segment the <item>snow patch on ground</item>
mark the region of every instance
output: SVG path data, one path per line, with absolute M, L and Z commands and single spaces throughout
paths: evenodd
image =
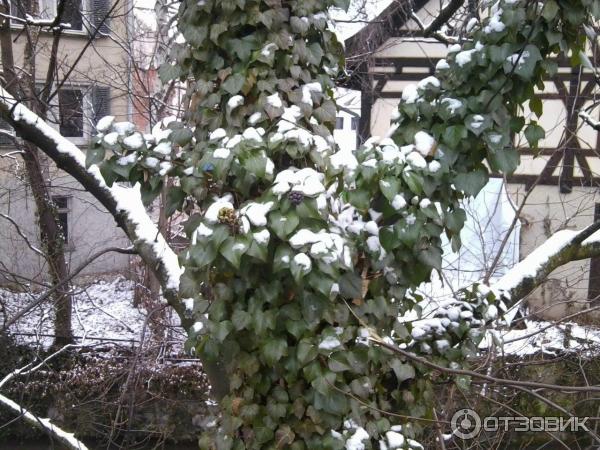
M 85 286 L 73 285 L 73 334 L 78 337 L 96 338 L 137 341 L 140 337 L 148 312 L 133 305 L 135 282 L 119 277 L 110 281 L 100 280 Z M 52 335 L 54 315 L 51 300 L 47 300 L 34 308 L 8 329 L 18 343 L 23 344 L 40 344 L 46 347 L 52 344 L 52 337 L 43 335 Z M 5 305 L 8 318 L 12 317 L 19 311 L 37 299 L 40 294 L 34 293 L 19 293 L 0 288 L 0 302 Z M 2 312 L 0 316 L 4 321 L 6 313 Z

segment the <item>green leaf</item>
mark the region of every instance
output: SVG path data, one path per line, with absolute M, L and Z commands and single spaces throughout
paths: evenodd
M 478 194 L 488 181 L 488 175 L 486 169 L 480 168 L 468 173 L 459 173 L 454 179 L 454 183 L 457 189 L 465 192 L 466 194 L 474 196 Z
M 162 180 L 158 184 L 154 185 L 151 183 L 142 183 L 140 191 L 141 191 L 141 196 L 143 204 L 146 206 L 150 205 L 156 198 L 159 194 L 162 188 Z M 159 177 L 154 177 L 155 179 L 159 179 Z M 109 184 L 107 180 L 107 184 Z
M 557 14 L 559 10 L 559 7 L 555 0 L 546 0 L 543 7 L 542 11 L 542 15 L 547 21 L 551 21 Z
M 251 319 L 251 315 L 247 311 L 239 310 L 235 310 L 232 316 L 232 323 L 236 330 L 241 330 L 248 327 L 250 323 Z
M 357 274 L 353 272 L 348 272 L 341 276 L 338 282 L 340 289 L 340 295 L 349 299 L 362 298 L 362 290 L 363 282 L 361 277 Z
M 214 42 L 216 44 L 218 44 L 218 40 L 219 36 L 225 32 L 228 28 L 228 24 L 224 22 L 221 23 L 213 24 L 210 29 L 210 40 Z
M 298 343 L 296 351 L 297 352 L 296 356 L 301 365 L 306 365 L 317 357 L 318 351 L 317 347 L 306 340 L 302 340 Z
M 217 251 L 214 245 L 201 246 L 197 245 L 191 247 L 189 251 L 192 259 L 196 266 L 200 268 L 204 267 L 212 263 L 217 255 Z
M 268 255 L 268 243 L 258 243 L 255 239 L 251 243 L 249 248 L 246 254 L 267 263 Z
M 244 75 L 240 73 L 236 73 L 229 76 L 222 85 L 222 88 L 230 94 L 233 95 L 238 94 L 241 90 L 244 84 L 246 79 Z
M 446 213 L 444 218 L 446 227 L 450 230 L 455 233 L 459 233 L 463 227 L 466 220 L 466 212 L 461 208 L 457 209 Z
M 508 147 L 506 148 L 496 149 L 489 147 L 488 152 L 487 159 L 492 170 L 500 172 L 504 174 L 512 174 L 518 166 L 519 162 L 519 154 L 516 149 Z
M 400 180 L 397 178 L 387 177 L 379 181 L 379 184 L 381 191 L 386 198 L 391 202 L 394 198 L 399 192 L 400 188 Z
M 293 276 L 298 284 L 302 278 L 311 271 L 312 266 L 312 262 L 309 257 L 306 255 L 301 253 L 292 258 L 290 265 L 290 270 Z M 304 255 L 307 257 L 301 259 L 297 257 L 299 255 Z M 311 261 L 310 263 L 306 265 L 304 264 L 305 260 L 307 261 Z M 308 260 L 305 259 L 308 258 Z
M 477 136 L 479 136 L 486 130 L 491 127 L 491 120 L 489 115 L 474 114 L 475 115 L 470 115 L 466 117 L 465 124 L 468 129 Z
M 220 252 L 235 268 L 239 268 L 241 260 L 241 257 L 245 254 L 249 247 L 249 243 L 247 238 L 239 236 L 237 237 L 231 237 L 227 238 L 220 248 Z
M 174 143 L 180 146 L 184 146 L 190 142 L 193 136 L 192 132 L 189 128 L 185 127 L 184 128 L 180 128 L 172 131 L 169 137 Z
M 442 253 L 440 249 L 436 247 L 431 246 L 431 247 L 421 251 L 417 254 L 418 259 L 423 263 L 430 267 L 435 269 L 441 272 L 442 257 Z
M 219 342 L 223 342 L 229 334 L 233 329 L 233 324 L 228 320 L 217 323 L 214 331 L 212 334 Z
M 530 146 L 534 148 L 538 146 L 538 142 L 545 137 L 545 132 L 543 128 L 536 123 L 532 121 L 526 128 L 524 134 Z
M 402 362 L 398 359 L 393 359 L 390 365 L 394 372 L 397 378 L 399 383 L 401 383 L 406 380 L 415 378 L 416 374 L 414 367 L 411 364 Z
M 90 167 L 92 165 L 97 164 L 103 161 L 105 157 L 106 150 L 104 148 L 101 144 L 96 144 L 86 152 L 86 167 Z
M 455 125 L 446 127 L 442 136 L 442 139 L 445 144 L 455 149 L 461 141 L 467 137 L 467 130 L 465 126 L 459 125 Z
M 281 240 L 285 240 L 297 227 L 299 223 L 299 218 L 296 212 L 291 210 L 282 215 L 279 211 L 272 212 L 269 216 L 269 226 Z
M 341 372 L 350 370 L 354 370 L 351 364 L 349 364 L 345 354 L 345 352 L 336 352 L 329 357 L 328 361 L 328 365 L 329 369 L 333 372 Z
M 391 226 L 381 227 L 379 237 L 381 245 L 385 251 L 389 252 L 398 247 L 402 242 L 399 240 L 394 227 Z
M 274 272 L 276 272 L 285 269 L 289 269 L 294 253 L 291 248 L 284 244 L 281 244 L 276 250 L 273 259 L 273 268 Z
M 529 107 L 531 111 L 535 113 L 538 118 L 542 116 L 543 110 L 543 103 L 540 97 L 539 96 L 535 96 L 530 100 L 529 105 Z
M 182 206 L 186 196 L 185 192 L 178 186 L 172 186 L 168 188 L 166 198 L 165 213 L 167 217 L 171 216 L 175 211 L 180 210 Z
M 160 80 L 164 83 L 166 83 L 169 81 L 178 79 L 182 73 L 182 69 L 180 65 L 175 64 L 171 64 L 171 62 L 164 62 L 159 68 L 158 72 Z
M 287 354 L 287 344 L 286 340 L 282 339 L 271 339 L 262 347 L 261 352 L 267 364 L 273 364 L 280 360 L 283 356 Z
M 275 433 L 275 444 L 277 449 L 281 449 L 288 448 L 294 442 L 295 434 L 292 430 L 289 425 L 281 425 Z M 280 415 L 283 417 L 284 414 Z
M 542 60 L 542 57 L 538 47 L 532 44 L 527 44 L 521 52 L 514 53 L 504 61 L 504 73 L 509 74 L 513 73 L 527 81 L 531 80 L 534 74 L 538 62 Z

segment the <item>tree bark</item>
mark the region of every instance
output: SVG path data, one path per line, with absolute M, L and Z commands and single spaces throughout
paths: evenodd
M 31 188 L 37 211 L 37 222 L 43 250 L 48 266 L 48 272 L 52 285 L 57 287 L 53 297 L 55 314 L 54 329 L 54 346 L 62 346 L 73 342 L 72 325 L 72 296 L 70 292 L 70 284 L 62 282 L 68 278 L 69 273 L 65 255 L 65 242 L 64 235 L 59 222 L 56 208 L 52 201 L 48 186 L 44 180 L 44 172 L 38 148 L 25 142 L 23 157 L 25 164 L 28 181 Z
M 69 283 L 64 283 L 68 278 L 68 268 L 65 256 L 65 241 L 58 217 L 56 208 L 52 201 L 49 185 L 44 176 L 49 173 L 47 158 L 41 154 L 38 148 L 30 142 L 24 142 L 22 155 L 25 165 L 27 179 L 32 191 L 36 208 L 38 229 L 51 283 L 56 289 L 53 299 L 55 316 L 54 329 L 55 338 L 54 345 L 61 346 L 72 342 L 72 297 Z M 26 35 L 25 60 L 28 75 L 24 78 L 19 78 L 15 69 L 10 24 L 9 19 L 4 19 L 0 27 L 0 48 L 2 52 L 1 59 L 4 73 L 7 83 L 7 90 L 17 99 L 27 100 L 31 107 L 44 120 L 48 112 L 46 105 L 37 98 L 35 79 L 37 34 L 40 30 L 23 30 Z M 30 12 L 35 14 L 36 2 L 24 2 L 23 6 Z M 0 7 L 5 13 L 10 11 L 9 2 L 3 1 Z M 49 93 L 51 89 L 52 79 L 50 75 L 45 87 Z M 50 61 L 50 67 L 54 67 L 57 61 Z M 54 49 L 51 60 L 57 58 Z M 53 48 L 58 41 L 55 37 Z

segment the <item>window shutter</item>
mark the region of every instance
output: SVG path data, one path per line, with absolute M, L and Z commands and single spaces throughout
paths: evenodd
M 97 29 L 99 29 L 99 33 L 95 36 L 101 37 L 99 36 L 109 34 L 109 22 L 110 18 L 107 16 L 110 9 L 110 0 L 91 0 L 91 21 L 93 26 L 92 33 Z
M 101 118 L 105 116 L 110 115 L 111 111 L 110 104 L 110 88 L 106 86 L 94 86 L 92 90 L 93 118 L 94 127 Z

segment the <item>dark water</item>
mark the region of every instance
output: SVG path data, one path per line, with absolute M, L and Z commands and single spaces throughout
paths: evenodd
M 171 444 L 163 444 L 153 443 L 142 446 L 143 445 L 134 445 L 130 447 L 124 446 L 113 446 L 107 447 L 107 445 L 98 442 L 90 441 L 85 441 L 85 443 L 88 447 L 89 450 L 198 450 L 198 446 L 195 442 Z M 0 442 L 0 450 L 63 450 L 64 447 L 55 444 L 54 446 L 47 440 L 34 440 L 15 443 L 7 442 Z

